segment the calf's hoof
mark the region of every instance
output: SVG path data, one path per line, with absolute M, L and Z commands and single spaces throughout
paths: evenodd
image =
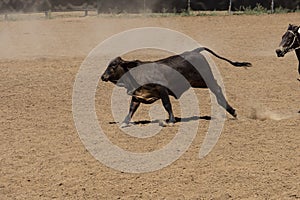
M 232 116 L 236 119 L 237 119 L 237 113 L 235 111 Z
M 174 126 L 174 122 L 167 122 L 164 120 L 160 120 L 159 122 L 159 126 L 165 127 L 169 127 L 172 126 L 170 127 Z
M 123 122 L 120 126 L 120 128 L 125 128 L 130 126 L 129 123 Z
M 233 108 L 232 111 L 231 109 L 229 113 L 235 118 L 233 119 L 237 119 L 237 114 L 235 110 Z

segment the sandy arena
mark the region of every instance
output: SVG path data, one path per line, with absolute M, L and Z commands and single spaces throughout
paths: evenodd
M 41 19 L 30 19 L 10 21 L 0 21 L 0 100 L 0 141 L 0 199 L 171 199 L 300 199 L 300 117 L 297 113 L 300 109 L 300 90 L 297 71 L 298 62 L 294 53 L 289 53 L 283 58 L 277 58 L 275 51 L 289 23 L 299 25 L 299 13 L 252 16 L 239 15 L 229 16 L 167 17 L 62 17 L 49 20 Z M 210 98 L 207 90 L 196 89 L 200 110 L 199 128 L 196 137 L 188 150 L 176 161 L 169 166 L 154 172 L 135 174 L 121 172 L 110 168 L 97 161 L 86 149 L 79 137 L 73 120 L 72 109 L 72 95 L 75 78 L 83 60 L 94 47 L 114 34 L 133 28 L 146 26 L 165 27 L 187 34 L 203 45 L 212 49 L 221 55 L 236 61 L 250 61 L 254 66 L 248 69 L 236 68 L 225 62 L 212 57 L 222 75 L 226 90 L 227 99 L 233 107 L 237 109 L 239 119 L 235 120 L 228 115 L 220 138 L 211 153 L 203 159 L 199 159 L 198 154 L 209 124 L 210 108 Z M 112 142 L 126 150 L 137 152 L 149 152 L 161 148 L 172 139 L 177 128 L 184 121 L 176 123 L 174 127 L 165 127 L 161 133 L 146 139 L 138 139 L 122 133 L 112 116 L 110 109 L 110 92 L 113 88 L 112 84 L 99 82 L 96 97 L 96 108 L 99 122 Z M 126 57 L 144 60 L 154 60 L 166 56 L 154 51 L 149 53 L 136 51 Z M 150 120 L 148 113 L 152 106 L 161 106 L 160 101 L 152 105 L 141 105 L 132 121 Z M 175 115 L 179 117 L 176 100 L 172 99 Z M 148 126 L 141 122 L 135 126 Z

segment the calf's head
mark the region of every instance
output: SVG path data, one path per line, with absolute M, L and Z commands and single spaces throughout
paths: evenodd
M 118 58 L 113 59 L 109 64 L 104 73 L 103 74 L 102 73 L 101 80 L 106 82 L 109 81 L 115 84 L 118 82 L 118 81 L 126 71 L 125 72 L 124 66 L 121 65 L 125 64 L 125 62 L 121 57 L 116 57 Z
M 287 31 L 286 31 L 282 37 L 282 41 L 280 42 L 279 49 L 276 50 L 276 53 L 278 57 L 282 57 L 287 53 L 296 49 L 300 48 L 300 30 L 299 26 L 297 26 L 289 24 Z

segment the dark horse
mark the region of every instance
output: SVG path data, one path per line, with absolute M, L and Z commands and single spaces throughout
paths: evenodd
M 299 26 L 291 25 L 290 23 L 287 30 L 282 37 L 282 41 L 281 41 L 279 46 L 280 48 L 276 50 L 276 53 L 278 57 L 284 57 L 285 54 L 291 51 L 295 51 L 297 57 L 299 62 L 298 67 L 298 72 L 300 76 L 300 28 Z M 300 77 L 298 79 L 300 82 Z
M 293 25 L 289 24 L 288 28 L 284 35 L 282 36 L 282 40 L 279 46 L 280 46 L 280 49 L 277 49 L 276 52 L 277 56 L 280 57 L 284 57 L 285 54 L 291 51 L 293 51 L 295 50 L 296 55 L 298 59 L 299 64 L 298 65 L 298 72 L 300 76 L 300 27 L 298 26 Z M 300 77 L 298 79 L 300 82 Z M 300 111 L 298 112 L 299 114 L 300 112 Z

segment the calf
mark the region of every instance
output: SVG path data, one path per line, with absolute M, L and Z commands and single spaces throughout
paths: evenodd
M 168 123 L 175 123 L 175 118 L 173 114 L 172 107 L 170 102 L 169 95 L 179 99 L 182 94 L 191 87 L 196 88 L 209 88 L 217 98 L 218 104 L 222 106 L 229 113 L 234 117 L 237 117 L 235 109 L 230 106 L 225 98 L 221 89 L 214 77 L 206 58 L 199 52 L 206 51 L 212 54 L 218 58 L 224 60 L 237 67 L 242 66 L 249 67 L 252 63 L 244 62 L 233 62 L 225 58 L 218 55 L 211 50 L 205 47 L 201 47 L 181 54 L 154 61 L 139 61 L 141 60 L 126 61 L 119 57 L 112 60 L 101 77 L 102 81 L 109 81 L 119 86 L 125 87 L 127 89 L 127 93 L 132 96 L 130 106 L 129 112 L 123 122 L 122 126 L 128 125 L 132 117 L 141 103 L 150 104 L 160 99 L 169 116 Z M 176 73 L 180 73 L 186 81 L 180 81 L 180 76 Z M 132 71 L 138 67 L 142 69 L 133 73 Z

